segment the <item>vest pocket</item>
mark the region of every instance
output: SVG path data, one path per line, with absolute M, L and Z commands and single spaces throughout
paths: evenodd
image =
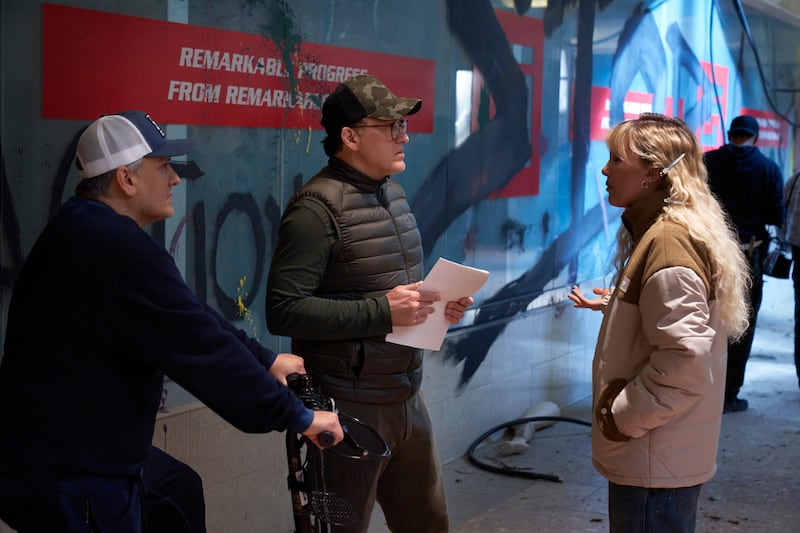
M 355 377 L 359 377 L 364 366 L 365 357 L 364 341 L 360 340 L 354 343 L 354 348 L 352 352 L 348 366 L 348 370 L 351 376 Z

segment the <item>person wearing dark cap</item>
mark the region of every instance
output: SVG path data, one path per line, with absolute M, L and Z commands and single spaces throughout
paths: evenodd
M 707 152 L 704 157 L 712 192 L 716 195 L 738 233 L 742 248 L 749 261 L 752 283 L 746 304 L 750 306 L 749 327 L 739 340 L 729 343 L 725 395 L 724 413 L 742 411 L 748 408 L 747 399 L 737 397 L 744 382 L 746 364 L 749 357 L 754 337 L 757 316 L 762 300 L 763 284 L 762 263 L 769 246 L 769 233 L 766 225 L 781 226 L 784 218 L 783 185 L 782 173 L 777 164 L 760 152 L 756 145 L 759 134 L 759 125 L 757 119 L 747 114 L 733 118 L 728 133 L 728 143 L 718 149 Z
M 337 86 L 323 104 L 321 122 L 327 135 L 322 143 L 329 163 L 291 197 L 284 211 L 269 274 L 266 307 L 268 327 L 273 334 L 292 337 L 292 351 L 303 357 L 310 377 L 336 402 L 337 408 L 378 431 L 393 453 L 363 508 L 355 509 L 361 522 L 348 526 L 333 526 L 333 531 L 366 531 L 375 500 L 379 503 L 392 532 L 422 533 L 448 531 L 448 518 L 439 460 L 426 407 L 419 391 L 422 378 L 422 350 L 384 341 L 394 326 L 420 325 L 434 309 L 432 303 L 438 296 L 420 291 L 423 274 L 423 252 L 420 234 L 403 189 L 391 176 L 405 171 L 405 148 L 408 142 L 407 117 L 419 111 L 422 103 L 419 99 L 397 97 L 373 75 L 358 75 Z M 445 316 L 452 324 L 460 320 L 473 299 L 467 297 L 445 304 Z
M 162 392 L 162 377 L 168 376 L 241 431 L 257 433 L 290 428 L 316 441 L 319 433 L 330 430 L 337 442 L 344 436 L 335 413 L 309 411 L 285 385 L 288 373 L 305 371 L 301 358 L 291 354 L 276 354 L 236 328 L 195 296 L 184 282 L 169 253 L 142 228 L 148 224 L 173 216 L 172 189 L 181 182 L 169 163 L 171 157 L 189 152 L 193 144 L 187 140 L 168 140 L 150 116 L 137 110 L 102 117 L 88 126 L 77 141 L 77 162 L 81 178 L 74 196 L 66 201 L 38 238 L 18 275 L 10 302 L 4 353 L 0 370 L 0 518 L 19 532 L 110 531 L 117 533 L 206 531 L 202 482 L 197 472 L 151 445 Z

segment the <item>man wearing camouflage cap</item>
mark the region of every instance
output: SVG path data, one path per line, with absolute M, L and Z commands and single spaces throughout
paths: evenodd
M 432 304 L 439 296 L 422 292 L 423 252 L 419 231 L 402 187 L 390 177 L 405 170 L 406 117 L 419 111 L 423 102 L 414 98 L 398 98 L 374 76 L 360 75 L 341 83 L 324 102 L 321 122 L 327 134 L 323 144 L 329 163 L 291 197 L 284 213 L 269 275 L 266 310 L 269 329 L 274 334 L 292 337 L 292 351 L 304 358 L 306 369 L 325 394 L 335 399 L 337 408 L 377 430 L 393 452 L 363 508 L 357 509 L 360 524 L 334 527 L 333 531 L 366 532 L 375 500 L 379 502 L 392 532 L 422 533 L 448 531 L 448 519 L 439 460 L 433 441 L 429 417 L 419 390 L 422 378 L 422 350 L 385 342 L 385 336 L 396 326 L 413 326 L 423 323 L 434 310 Z M 458 322 L 473 299 L 467 297 L 446 304 L 445 315 L 452 324 Z

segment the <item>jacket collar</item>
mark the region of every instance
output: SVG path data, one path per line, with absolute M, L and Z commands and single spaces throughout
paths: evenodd
M 622 220 L 624 225 L 631 235 L 634 242 L 639 240 L 655 221 L 664 209 L 667 196 L 667 190 L 661 189 L 647 195 L 625 210 L 622 215 Z
M 373 179 L 337 157 L 329 157 L 328 166 L 334 176 L 344 182 L 348 183 L 361 190 L 374 194 L 391 178 L 388 175 L 380 180 Z

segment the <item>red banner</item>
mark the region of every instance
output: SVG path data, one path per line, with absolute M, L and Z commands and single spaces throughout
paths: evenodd
M 713 76 L 711 63 L 700 61 L 709 81 L 716 80 L 717 86 L 713 102 L 715 106 L 703 123 L 698 126 L 695 133 L 704 151 L 717 148 L 727 142 L 727 125 L 723 124 L 720 115 L 716 112 L 717 104 L 723 109 L 728 109 L 729 75 L 729 68 L 715 64 Z M 757 146 L 764 148 L 786 148 L 790 133 L 788 124 L 777 113 L 742 107 L 737 115 L 751 115 L 759 121 L 760 131 Z M 613 125 L 609 124 L 610 116 L 610 89 L 606 87 L 594 86 L 592 90 L 592 118 L 590 134 L 592 140 L 603 141 L 609 130 Z M 624 120 L 636 119 L 642 112 L 652 112 L 654 105 L 653 94 L 636 91 L 628 91 L 624 100 Z M 666 115 L 671 115 L 675 104 L 673 96 L 667 96 L 664 107 Z M 677 116 L 683 117 L 685 103 L 683 98 L 677 98 Z M 703 98 L 703 87 L 699 86 L 696 89 L 696 99 L 699 103 Z
M 787 146 L 790 133 L 788 124 L 781 116 L 776 113 L 747 108 L 741 108 L 739 115 L 749 115 L 754 117 L 758 121 L 759 127 L 759 134 L 757 142 L 757 146 L 764 148 L 783 148 Z
M 101 115 L 131 109 L 145 110 L 162 123 L 247 127 L 320 129 L 320 107 L 325 98 L 341 81 L 358 74 L 370 74 L 380 78 L 396 95 L 421 98 L 424 106 L 409 122 L 410 131 L 433 132 L 435 63 L 427 60 L 303 42 L 290 50 L 282 50 L 264 36 L 49 4 L 43 4 L 43 117 L 92 120 Z
M 539 195 L 540 159 L 542 151 L 541 119 L 544 54 L 544 31 L 541 19 L 519 16 L 506 10 L 496 9 L 495 13 L 510 45 L 517 51 L 516 55 L 519 68 L 529 84 L 531 90 L 528 97 L 528 114 L 531 145 L 531 157 L 520 170 L 501 191 L 492 194 L 489 198 L 501 198 Z M 475 65 L 473 69 L 473 98 L 472 131 L 478 131 L 478 113 L 482 93 L 485 89 L 483 76 Z M 489 94 L 489 117 L 494 118 L 496 111 L 494 99 Z
M 590 140 L 604 141 L 608 132 L 614 125 L 610 125 L 610 87 L 592 86 L 591 107 L 592 111 L 590 129 Z M 628 91 L 625 97 L 623 106 L 624 120 L 636 119 L 641 113 L 653 111 L 653 94 L 634 91 Z

